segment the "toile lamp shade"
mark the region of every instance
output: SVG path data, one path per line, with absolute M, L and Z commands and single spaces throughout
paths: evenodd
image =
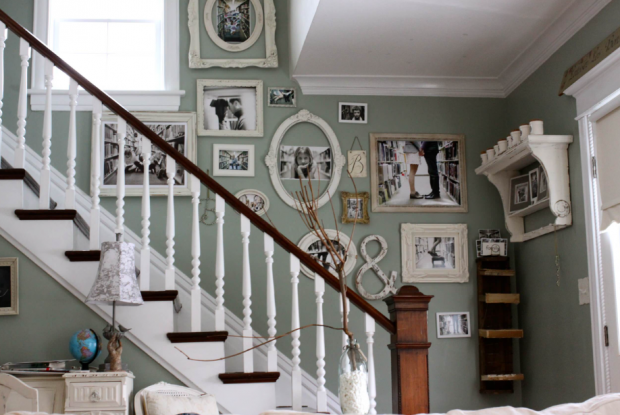
M 134 244 L 125 242 L 103 242 L 101 248 L 100 262 L 96 279 L 86 300 L 87 303 L 94 303 L 111 305 L 114 303 L 121 306 L 135 306 L 143 304 L 143 300 L 137 280 L 135 268 L 135 248 Z

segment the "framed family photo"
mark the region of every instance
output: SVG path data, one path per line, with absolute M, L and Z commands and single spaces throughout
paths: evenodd
M 470 312 L 441 312 L 436 313 L 437 323 L 437 338 L 458 338 L 471 337 L 470 316 Z
M 19 314 L 19 295 L 18 272 L 18 258 L 0 258 L 0 316 L 5 315 L 15 315 Z
M 254 211 L 257 215 L 261 216 L 267 212 L 269 208 L 270 204 L 268 197 L 262 192 L 254 189 L 247 189 L 239 192 L 235 195 L 236 198 L 247 206 Z
M 213 144 L 213 176 L 227 176 L 254 177 L 255 173 L 254 145 Z
M 369 192 L 363 192 L 353 193 L 341 191 L 343 213 L 342 214 L 342 223 L 348 223 L 367 224 L 370 222 L 368 210 L 369 196 Z
M 316 236 L 314 232 L 310 232 L 301 239 L 298 244 L 299 248 L 305 251 L 326 269 L 336 276 L 337 275 L 331 264 L 333 264 L 333 260 L 327 249 L 321 240 Z M 350 238 L 342 232 L 331 229 L 326 229 L 325 232 L 332 243 L 339 251 L 343 255 L 348 245 L 349 251 L 345 261 L 344 271 L 347 276 L 353 270 L 357 261 L 357 250 L 354 243 L 349 244 Z M 314 273 L 302 263 L 301 270 L 309 278 L 314 279 Z
M 155 145 L 151 146 L 149 162 L 145 164 L 142 152 L 142 144 L 143 136 L 136 131 L 131 125 L 127 124 L 124 150 L 119 149 L 118 124 L 118 117 L 111 113 L 103 113 L 100 136 L 101 140 L 100 162 L 102 183 L 101 188 L 101 196 L 116 196 L 117 173 L 119 168 L 123 168 L 125 173 L 126 196 L 142 196 L 144 174 L 149 174 L 150 195 L 156 196 L 168 194 L 166 165 L 167 161 L 166 154 Z M 196 163 L 196 114 L 192 112 L 135 112 L 134 115 L 154 132 L 193 162 Z M 188 184 L 188 176 L 183 167 L 177 163 L 174 186 L 174 195 L 187 196 L 191 195 Z
M 263 137 L 263 80 L 224 80 L 198 79 L 197 84 L 197 106 L 198 110 L 197 123 L 198 136 L 239 137 Z
M 296 101 L 296 88 L 292 87 L 268 87 L 268 106 L 273 107 L 294 108 L 297 106 Z
M 401 235 L 402 279 L 404 283 L 426 282 L 441 283 L 464 283 L 469 281 L 467 238 L 467 224 L 401 224 Z
M 368 104 L 364 103 L 339 102 L 339 123 L 349 123 L 368 124 Z
M 371 202 L 373 212 L 468 212 L 465 148 L 465 139 L 463 135 L 445 134 L 398 134 L 370 133 Z

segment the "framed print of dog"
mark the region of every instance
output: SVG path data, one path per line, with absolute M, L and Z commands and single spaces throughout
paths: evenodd
M 346 224 L 349 223 L 366 224 L 370 223 L 368 210 L 369 196 L 369 192 L 363 192 L 353 193 L 341 191 L 342 205 L 342 223 Z
M 404 283 L 428 282 L 437 283 L 464 283 L 469 281 L 468 259 L 467 224 L 401 224 L 401 237 L 402 279 Z
M 468 212 L 465 147 L 464 135 L 446 134 L 398 134 L 370 133 L 371 202 L 373 212 Z
M 5 315 L 15 315 L 19 314 L 19 295 L 18 272 L 18 258 L 0 258 L 0 316 Z

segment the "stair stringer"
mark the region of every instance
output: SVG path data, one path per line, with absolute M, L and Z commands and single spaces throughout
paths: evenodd
M 131 333 L 128 338 L 172 374 L 189 387 L 211 393 L 217 397 L 223 411 L 228 412 L 244 413 L 233 408 L 238 402 L 238 393 L 253 395 L 250 391 L 232 390 L 231 386 L 239 386 L 260 389 L 256 385 L 222 385 L 219 380 L 207 389 L 198 381 L 187 376 L 169 361 L 177 358 L 171 359 L 168 352 L 158 352 Z M 0 227 L 0 234 L 13 244 L 70 292 L 83 301 L 86 293 L 83 293 L 29 249 Z M 276 405 L 281 406 L 291 406 L 290 393 L 291 376 L 293 364 L 290 358 L 278 350 L 278 371 L 282 374 L 276 384 Z M 159 252 L 151 250 L 151 281 L 155 289 L 163 289 L 166 260 Z M 201 297 L 203 330 L 214 330 L 215 298 L 201 288 Z M 58 210 L 64 208 L 66 176 L 51 166 L 51 198 L 59 202 Z M 302 380 L 303 403 L 314 407 L 317 386 L 316 379 L 303 369 Z M 181 303 L 189 305 L 190 299 L 191 279 L 177 268 L 175 281 Z M 115 216 L 101 206 L 101 240 L 114 240 Z M 38 183 L 42 164 L 41 156 L 26 145 L 26 169 Z M 12 160 L 17 143 L 17 137 L 2 125 L 2 156 L 8 160 Z M 88 224 L 90 219 L 91 197 L 76 187 L 76 209 Z M 230 334 L 242 336 L 243 320 L 226 308 L 225 312 L 226 328 Z M 141 238 L 130 229 L 126 227 L 125 240 L 134 244 L 136 248 L 136 264 L 140 263 Z M 256 370 L 266 370 L 267 349 L 263 347 L 254 350 L 254 354 Z M 189 325 L 188 306 L 175 316 L 176 332 L 185 330 L 182 326 Z M 333 413 L 340 413 L 339 398 L 327 389 L 327 400 L 328 410 Z M 86 304 L 107 321 L 111 321 L 111 311 L 96 305 Z M 226 394 L 231 396 L 230 406 L 226 404 L 212 387 L 223 386 L 231 390 L 222 393 L 223 398 Z M 229 338 L 226 343 L 231 350 L 241 350 L 241 339 Z M 170 343 L 170 354 L 180 354 Z M 93 279 L 96 272 L 96 265 L 92 271 Z M 259 332 L 254 331 L 254 336 L 261 336 Z M 258 345 L 261 340 L 257 339 L 253 342 Z M 187 350 L 187 346 L 181 345 L 181 349 Z M 25 188 L 24 192 L 30 191 Z

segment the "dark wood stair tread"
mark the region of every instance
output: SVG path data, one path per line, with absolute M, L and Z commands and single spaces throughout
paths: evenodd
M 16 169 L 10 168 L 12 169 L 1 169 L 0 172 L 0 180 L 24 180 L 26 176 L 26 170 L 24 169 Z
M 66 251 L 65 256 L 72 262 L 96 262 L 100 260 L 100 256 L 101 252 L 100 250 L 89 250 L 87 251 Z
M 277 381 L 280 376 L 280 372 L 257 372 L 249 373 L 238 372 L 234 373 L 222 373 L 217 376 L 221 379 L 224 384 L 254 383 L 273 383 Z
M 177 298 L 178 294 L 178 290 L 166 290 L 164 291 L 141 291 L 142 298 L 145 302 L 164 301 L 173 301 Z
M 171 343 L 178 343 L 201 342 L 225 342 L 228 336 L 228 331 L 212 331 L 210 332 L 183 332 L 167 333 L 167 336 Z
M 15 211 L 16 216 L 21 220 L 75 220 L 77 215 L 77 211 L 73 209 L 65 210 L 58 209 L 54 210 L 49 210 L 43 209 L 31 210 L 19 209 Z

